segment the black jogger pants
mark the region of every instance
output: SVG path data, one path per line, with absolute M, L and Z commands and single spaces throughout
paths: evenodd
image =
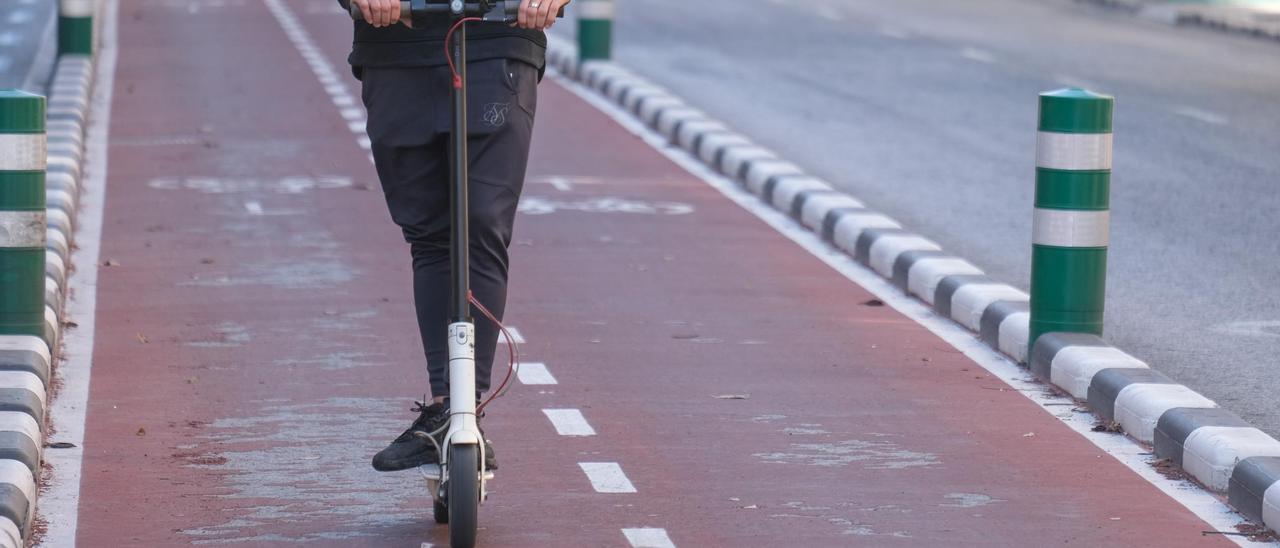
M 392 219 L 401 229 L 411 251 L 417 319 L 428 363 L 432 395 L 447 396 L 447 334 L 452 286 L 450 268 L 450 136 L 452 129 L 451 73 L 447 66 L 410 68 L 364 68 L 362 98 L 369 114 L 367 127 L 375 163 Z M 539 73 L 535 66 L 515 60 L 491 59 L 468 63 L 468 119 L 471 289 L 476 298 L 501 320 L 505 309 L 509 266 L 508 253 L 519 198 L 524 182 L 536 108 Z M 488 391 L 499 329 L 475 309 L 472 314 L 477 324 L 477 391 Z

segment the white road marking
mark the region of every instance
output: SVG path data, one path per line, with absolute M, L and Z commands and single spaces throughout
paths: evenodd
M 1069 87 L 1087 89 L 1097 91 L 1103 89 L 1103 86 L 1088 80 L 1065 74 L 1054 74 L 1052 80 L 1057 84 Z
M 68 281 L 69 293 L 65 318 L 76 321 L 80 327 L 65 331 L 62 361 L 56 371 L 62 385 L 51 407 L 51 420 L 57 432 L 48 442 L 67 442 L 75 444 L 75 448 L 47 450 L 43 459 L 52 466 L 51 480 L 43 483 L 37 511 L 49 525 L 40 545 L 71 548 L 76 546 L 86 414 L 91 375 L 96 324 L 96 299 L 98 268 L 99 259 L 108 166 L 107 144 L 118 50 L 117 41 L 118 0 L 108 0 L 103 8 L 102 44 L 98 57 L 97 72 L 88 124 L 86 164 L 76 240 L 78 248 L 72 258 L 80 267 Z
M 991 64 L 996 62 L 996 56 L 990 52 L 976 48 L 970 47 L 965 47 L 960 52 L 961 56 L 967 59 L 983 63 Z
M 573 190 L 572 183 L 567 179 L 563 177 L 548 177 L 538 182 L 544 182 L 563 192 L 568 192 Z
M 580 468 L 584 471 L 596 492 L 600 493 L 611 494 L 636 493 L 637 491 L 618 463 L 610 462 L 588 462 L 579 464 Z
M 603 180 L 595 177 L 575 176 L 541 176 L 528 178 L 527 183 L 544 184 L 549 185 L 561 192 L 570 192 L 574 190 L 576 186 L 583 185 L 599 185 L 607 183 Z
M 580 84 L 553 72 L 551 77 L 559 84 L 610 117 L 618 124 L 646 142 L 655 150 L 700 179 L 856 284 L 861 286 L 891 307 L 927 329 L 1049 413 L 1080 436 L 1084 437 L 1148 482 L 1195 514 L 1215 530 L 1232 532 L 1240 521 L 1239 515 L 1222 501 L 1190 481 L 1165 478 L 1155 467 L 1156 460 L 1150 451 L 1128 437 L 1093 431 L 1095 418 L 1092 414 L 1069 411 L 1077 404 L 1069 398 L 1047 394 L 1042 383 L 1028 371 L 974 337 L 971 332 L 948 319 L 938 316 L 929 306 L 904 294 L 889 281 L 859 264 L 847 254 L 831 246 L 807 229 L 739 187 L 737 183 L 710 169 L 697 158 L 671 146 L 669 140 L 653 131 L 606 99 Z M 1230 540 L 1242 546 L 1263 546 L 1233 535 Z
M 341 109 L 340 113 L 343 118 L 349 121 L 362 120 L 366 117 L 362 109 L 353 107 L 348 108 Z
M 1212 125 L 1226 125 L 1229 121 L 1225 116 L 1209 111 L 1187 106 L 1173 107 L 1172 112 L 1179 115 Z
M 826 4 L 818 3 L 816 7 L 816 12 L 818 16 L 831 21 L 842 21 L 844 18 L 840 12 L 834 8 Z
M 1218 325 L 1211 328 L 1215 331 L 1231 335 L 1243 336 L 1280 338 L 1280 320 L 1273 320 L 1269 321 L 1249 321 L 1235 322 Z
M 15 10 L 9 13 L 8 20 L 9 23 L 17 25 L 24 24 L 30 22 L 34 17 L 31 11 L 23 9 Z
M 219 194 L 243 192 L 273 192 L 281 194 L 299 194 L 307 191 L 346 188 L 352 187 L 354 182 L 347 176 L 289 176 L 276 179 L 232 178 L 225 179 L 212 177 L 193 176 L 195 177 L 160 177 L 147 182 L 150 188 L 158 190 L 189 190 L 209 194 Z
M 675 544 L 670 539 L 665 529 L 657 528 L 627 528 L 621 530 L 633 548 L 675 548 Z
M 245 202 L 245 208 L 249 214 L 254 215 L 263 215 L 263 208 L 261 203 L 255 201 Z
M 554 385 L 558 384 L 557 380 L 551 374 L 544 363 L 531 362 L 518 364 L 517 375 L 520 382 L 525 385 Z
M 560 436 L 574 436 L 583 437 L 596 435 L 595 431 L 586 420 L 580 410 L 576 409 L 543 409 L 543 412 L 552 423 Z
M 523 344 L 526 342 L 518 328 L 507 326 L 506 331 L 510 333 L 514 343 L 519 344 Z M 498 341 L 501 345 L 507 343 L 506 335 L 500 331 Z
M 885 26 L 881 28 L 879 31 L 881 35 L 898 40 L 905 40 L 912 37 L 911 33 L 901 28 Z

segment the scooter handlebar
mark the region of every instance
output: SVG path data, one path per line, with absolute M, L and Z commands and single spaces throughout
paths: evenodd
M 428 3 L 424 0 L 404 0 L 400 2 L 402 13 L 411 13 L 414 18 L 446 16 L 453 13 L 454 3 L 462 4 L 462 15 L 472 17 L 480 17 L 488 22 L 499 22 L 509 24 L 517 22 L 521 1 L 517 0 L 491 0 L 488 4 L 488 10 L 479 2 Z M 357 3 L 353 1 L 350 4 L 350 14 L 353 20 L 363 20 L 364 18 Z M 564 17 L 563 7 L 556 17 Z

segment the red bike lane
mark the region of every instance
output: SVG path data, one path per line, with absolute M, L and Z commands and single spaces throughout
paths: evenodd
M 874 297 L 676 165 L 553 81 L 543 83 L 537 136 L 516 235 L 508 321 L 522 336 L 523 381 L 493 407 L 485 424 L 503 464 L 481 516 L 483 546 L 788 546 L 981 545 L 1202 546 L 1225 541 L 1200 535 L 1210 526 L 933 334 L 889 307 L 865 305 Z M 170 2 L 122 2 L 94 355 L 77 536 L 84 546 L 250 545 L 409 546 L 448 544 L 445 530 L 432 524 L 429 496 L 414 472 L 378 474 L 368 458 L 407 425 L 427 383 L 410 298 L 408 249 L 391 223 L 360 136 L 358 89 L 342 63 L 351 32 L 340 14 L 313 1 L 210 2 L 197 12 Z

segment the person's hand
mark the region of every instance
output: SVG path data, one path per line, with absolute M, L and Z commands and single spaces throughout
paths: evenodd
M 569 4 L 571 0 L 522 0 L 518 16 L 517 27 L 526 29 L 545 30 L 549 28 L 554 24 L 557 15 L 563 7 Z
M 401 7 L 400 0 L 352 0 L 360 9 L 366 22 L 377 28 L 386 27 L 402 21 Z

